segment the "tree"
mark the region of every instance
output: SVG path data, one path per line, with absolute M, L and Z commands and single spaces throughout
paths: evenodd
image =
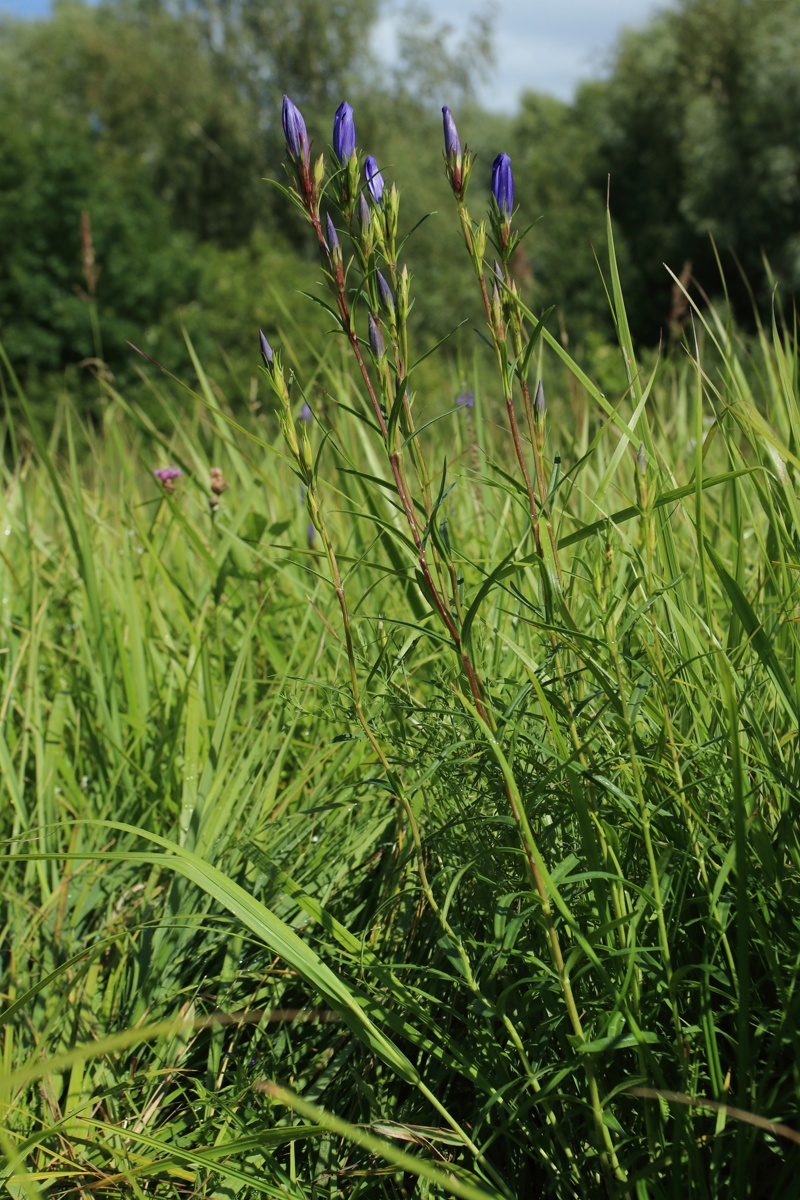
M 592 330 L 608 335 L 611 331 L 609 308 L 594 252 L 601 253 L 606 241 L 604 200 L 591 185 L 596 170 L 597 144 L 592 130 L 573 107 L 551 96 L 529 92 L 522 97 L 520 113 L 515 119 L 509 147 L 514 166 L 520 228 L 533 224 L 521 248 L 532 273 L 535 305 L 541 309 L 555 303 L 570 332 L 581 336 Z
M 87 284 L 82 264 L 82 213 L 88 214 L 98 270 L 97 295 L 106 356 L 116 369 L 127 337 L 139 338 L 165 323 L 173 311 L 198 296 L 203 269 L 195 253 L 196 242 L 208 238 L 228 247 L 248 239 L 259 211 L 259 142 L 242 101 L 220 80 L 213 61 L 189 26 L 162 16 L 148 34 L 115 9 L 60 4 L 50 22 L 5 22 L 0 29 L 0 316 L 0 334 L 14 362 L 28 372 L 46 372 L 95 354 L 85 294 Z
M 720 288 L 710 233 L 718 243 L 734 301 L 743 317 L 749 312 L 748 290 L 738 274 L 737 263 L 762 299 L 766 296 L 762 255 L 766 255 L 778 276 L 790 290 L 800 287 L 800 22 L 797 0 L 685 0 L 674 10 L 659 15 L 645 30 L 627 33 L 621 40 L 608 83 L 587 85 L 578 96 L 577 111 L 594 130 L 600 149 L 595 185 L 604 192 L 607 172 L 611 175 L 611 205 L 632 254 L 634 277 L 629 289 L 636 332 L 652 341 L 666 324 L 672 287 L 662 261 L 678 273 L 688 259 L 698 282 L 710 293 Z

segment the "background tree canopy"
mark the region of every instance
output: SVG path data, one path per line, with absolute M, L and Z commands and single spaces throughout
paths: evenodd
M 513 119 L 482 114 L 474 103 L 473 82 L 491 64 L 491 28 L 485 19 L 454 40 L 416 9 L 406 22 L 396 70 L 378 69 L 367 49 L 380 0 L 232 0 L 225 4 L 123 0 L 94 7 L 58 2 L 50 20 L 0 24 L 0 339 L 30 385 L 85 359 L 100 357 L 122 378 L 132 370 L 128 338 L 178 371 L 186 366 L 181 331 L 187 327 L 205 358 L 223 357 L 246 375 L 253 363 L 253 332 L 259 323 L 300 317 L 312 340 L 325 327 L 305 299 L 290 299 L 291 313 L 276 313 L 272 290 L 294 297 L 309 283 L 316 253 L 280 192 L 263 179 L 281 179 L 280 95 L 287 90 L 302 106 L 317 148 L 328 145 L 333 108 L 344 95 L 355 105 L 359 142 L 377 156 L 384 171 L 402 182 L 406 227 L 449 203 L 442 170 L 439 107 L 449 101 L 479 158 L 473 185 L 472 208 L 481 209 L 493 156 L 506 148 L 514 161 L 521 226 L 534 223 L 520 253 L 539 308 L 553 303 L 572 339 L 590 345 L 609 335 L 608 306 L 591 247 L 602 241 L 607 180 L 635 333 L 640 342 L 655 343 L 669 328 L 673 284 L 663 263 L 678 273 L 690 264 L 698 295 L 721 290 L 712 233 L 741 321 L 753 319 L 746 282 L 763 303 L 770 299 L 762 256 L 789 290 L 800 284 L 800 8 L 795 0 L 685 0 L 620 41 L 608 79 L 583 86 L 572 105 L 530 91 Z M 417 277 L 415 321 L 430 340 L 442 338 L 462 320 L 476 325 L 469 264 L 434 214 L 413 235 L 412 261 Z M 89 216 L 97 276 L 87 278 L 81 213 Z M 452 340 L 456 352 L 476 341 L 470 331 Z M 91 283 L 96 282 L 97 321 L 93 332 Z

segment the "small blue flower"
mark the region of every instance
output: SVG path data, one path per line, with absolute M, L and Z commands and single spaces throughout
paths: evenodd
M 331 252 L 340 245 L 338 235 L 329 212 L 326 216 L 326 228 L 328 248 Z
M 284 94 L 282 110 L 282 120 L 288 153 L 295 160 L 300 159 L 307 164 L 309 157 L 309 142 L 305 123 L 301 113 L 288 96 Z
M 387 311 L 394 312 L 394 298 L 389 285 L 379 269 L 376 274 L 378 293 L 382 304 Z
M 336 111 L 334 121 L 332 142 L 335 155 L 342 165 L 346 164 L 355 150 L 356 146 L 356 134 L 352 107 L 346 102 L 342 102 Z
M 456 404 L 464 407 L 468 409 L 473 409 L 475 400 L 473 389 L 469 389 L 467 380 L 462 380 L 462 392 L 456 398 Z
M 457 160 L 462 155 L 462 150 L 458 133 L 450 108 L 446 106 L 442 107 L 445 149 L 445 154 L 448 159 Z
M 274 360 L 273 351 L 263 331 L 259 331 L 260 345 L 261 352 L 265 365 L 268 369 L 272 369 Z
M 385 349 L 380 329 L 371 312 L 368 318 L 368 334 L 370 347 L 375 358 L 380 360 L 385 354 Z
M 310 423 L 313 419 L 313 414 L 311 409 L 307 402 L 305 402 L 300 410 L 299 419 L 306 423 Z
M 545 416 L 546 404 L 545 395 L 542 382 L 539 381 L 535 395 L 534 402 L 534 413 L 537 419 L 541 420 Z
M 365 177 L 368 189 L 376 205 L 380 207 L 382 201 L 384 189 L 384 181 L 378 166 L 377 160 L 372 156 L 367 156 L 364 166 Z
M 500 153 L 493 162 L 491 188 L 499 210 L 502 216 L 509 220 L 513 212 L 514 198 L 514 185 L 510 157 L 504 153 Z

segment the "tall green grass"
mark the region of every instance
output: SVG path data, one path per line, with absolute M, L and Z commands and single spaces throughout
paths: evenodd
M 499 387 L 484 371 L 470 379 L 475 408 L 457 404 L 457 375 L 420 409 L 404 450 L 411 472 L 417 446 L 431 485 L 414 502 L 433 578 L 479 681 L 473 690 L 425 582 L 380 437 L 336 348 L 289 394 L 290 415 L 311 404 L 309 472 L 292 460 L 265 396 L 258 412 L 233 412 L 197 361 L 197 393 L 149 370 L 147 406 L 105 384 L 103 427 L 88 427 L 65 402 L 48 437 L 35 425 L 6 431 L 0 546 L 0 767 L 3 799 L 2 1184 L 11 1196 L 393 1197 L 782 1196 L 799 1195 L 798 925 L 800 434 L 796 338 L 777 319 L 748 344 L 714 311 L 698 312 L 686 347 L 645 375 L 632 346 L 611 244 L 608 286 L 628 385 L 604 396 L 545 329 L 530 359 L 549 401 L 532 487 L 543 476 L 539 554 Z M 150 474 L 170 461 L 185 472 L 171 495 Z M 214 505 L 211 466 L 231 484 Z M 323 514 L 310 532 L 305 504 L 314 501 Z

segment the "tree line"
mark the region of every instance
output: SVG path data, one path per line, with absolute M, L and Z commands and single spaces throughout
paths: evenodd
M 200 0 L 120 0 L 93 6 L 58 1 L 50 19 L 0 23 L 0 337 L 14 365 L 33 388 L 74 364 L 103 362 L 123 380 L 132 370 L 129 340 L 176 370 L 184 363 L 181 330 L 187 328 L 203 356 L 224 357 L 234 373 L 250 369 L 257 326 L 299 320 L 311 340 L 326 327 L 300 293 L 314 279 L 315 251 L 281 191 L 264 180 L 283 181 L 280 97 L 286 90 L 302 107 L 317 150 L 330 143 L 332 112 L 344 96 L 356 109 L 359 141 L 400 184 L 407 229 L 425 217 L 408 246 L 417 284 L 414 320 L 426 338 L 439 339 L 463 320 L 478 325 L 470 273 L 446 206 L 439 107 L 448 102 L 479 158 L 470 199 L 476 215 L 487 197 L 490 163 L 500 149 L 512 155 L 520 226 L 532 225 L 517 262 L 536 306 L 557 305 L 557 318 L 576 341 L 607 338 L 610 318 L 593 250 L 601 259 L 608 194 L 635 336 L 643 344 L 680 336 L 685 317 L 664 264 L 686 280 L 698 299 L 721 292 L 720 267 L 740 321 L 752 320 L 753 304 L 769 304 L 773 276 L 792 294 L 800 285 L 800 11 L 797 0 L 682 0 L 618 42 L 607 78 L 582 85 L 571 105 L 529 90 L 512 118 L 480 111 L 473 82 L 492 67 L 491 25 L 480 20 L 454 39 L 418 10 L 401 27 L 399 61 L 391 71 L 370 59 L 368 35 L 379 15 L 379 0 L 228 0 L 223 6 Z

